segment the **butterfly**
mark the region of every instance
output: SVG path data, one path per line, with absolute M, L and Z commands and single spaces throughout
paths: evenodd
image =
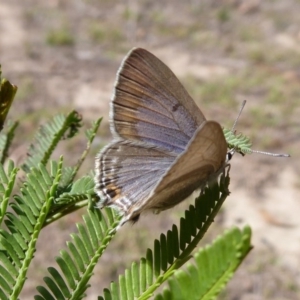
M 196 189 L 204 186 L 210 181 L 216 178 L 223 170 L 230 158 L 225 137 L 219 123 L 206 120 L 202 112 L 170 69 L 154 55 L 142 48 L 135 48 L 130 51 L 121 64 L 117 74 L 110 110 L 110 126 L 113 137 L 113 141 L 101 150 L 96 158 L 95 181 L 95 190 L 101 199 L 97 205 L 101 208 L 107 206 L 117 209 L 122 216 L 119 227 L 128 221 L 136 222 L 142 212 L 150 210 L 157 212 L 171 208 L 185 199 Z

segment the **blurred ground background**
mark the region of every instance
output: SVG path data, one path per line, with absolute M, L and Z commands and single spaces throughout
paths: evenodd
M 232 125 L 241 103 L 245 98 L 248 102 L 236 129 L 251 137 L 254 149 L 290 153 L 292 157 L 288 159 L 273 158 L 260 155 L 235 156 L 232 161 L 230 195 L 214 225 L 210 230 L 206 240 L 210 240 L 232 225 L 249 224 L 253 230 L 253 250 L 219 299 L 267 300 L 300 299 L 300 65 L 300 2 L 296 0 L 258 0 L 240 1 L 236 0 L 170 1 L 104 1 L 96 0 L 76 1 L 52 0 L 46 1 L 26 0 L 0 1 L 0 61 L 4 76 L 20 88 L 9 115 L 11 119 L 19 119 L 21 124 L 11 157 L 20 162 L 37 127 L 55 114 L 77 109 L 87 125 L 101 115 L 105 118 L 82 172 L 86 172 L 94 167 L 94 156 L 110 139 L 108 120 L 109 103 L 116 72 L 122 59 L 132 47 L 139 46 L 148 49 L 166 63 L 180 79 L 208 119 L 213 119 L 228 127 Z M 88 291 L 88 299 L 93 299 L 133 261 L 144 255 L 147 248 L 152 246 L 153 239 L 179 219 L 188 203 L 183 203 L 178 207 L 157 216 L 144 216 L 135 226 L 125 225 L 117 235 L 96 268 L 91 287 Z M 39 243 L 34 265 L 30 268 L 27 281 L 21 299 L 33 299 L 36 285 L 41 284 L 47 267 L 54 264 L 54 258 L 65 245 L 70 233 L 76 230 L 75 223 L 81 220 L 82 210 L 63 219 L 45 229 Z M 59 150 L 59 154 L 64 153 L 68 162 L 74 161 L 85 147 L 85 141 L 82 135 L 70 143 L 66 142 Z

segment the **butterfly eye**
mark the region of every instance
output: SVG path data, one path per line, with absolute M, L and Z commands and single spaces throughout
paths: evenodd
M 232 149 L 231 149 L 227 152 L 226 157 L 226 162 L 229 162 L 232 158 L 234 153 L 236 152 L 234 148 Z

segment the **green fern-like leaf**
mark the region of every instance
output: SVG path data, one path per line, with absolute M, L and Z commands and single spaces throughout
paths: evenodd
M 252 153 L 252 149 L 251 148 L 252 144 L 249 138 L 240 133 L 238 134 L 236 134 L 230 130 L 224 128 L 223 131 L 229 149 L 235 149 L 236 151 L 237 152 L 243 155 L 246 154 Z
M 60 255 L 56 260 L 59 266 L 60 271 L 52 267 L 47 269 L 51 275 L 44 278 L 46 286 L 41 286 L 37 287 L 39 294 L 35 296 L 35 299 L 82 299 L 88 286 L 88 282 L 92 274 L 94 268 L 98 260 L 108 245 L 115 233 L 113 229 L 117 226 L 119 219 L 111 209 L 107 208 L 103 210 L 95 209 L 89 210 L 87 215 L 83 217 L 85 225 L 77 224 L 79 234 L 71 234 L 73 242 L 67 242 L 68 251 L 61 251 Z
M 15 202 L 11 203 L 11 207 L 14 213 L 6 212 L 4 222 L 7 228 L 0 231 L 0 263 L 2 271 L 0 281 L 0 291 L 1 299 L 8 299 L 13 300 L 18 298 L 26 279 L 26 274 L 30 263 L 33 257 L 35 250 L 36 242 L 43 225 L 57 189 L 58 183 L 61 176 L 62 160 L 55 173 L 49 174 L 41 163 L 38 168 L 33 168 L 27 175 L 26 181 L 24 181 L 21 190 L 21 195 L 14 196 Z
M 74 182 L 74 184 L 70 185 L 70 189 L 66 192 L 59 192 L 56 198 L 44 224 L 45 226 L 66 215 L 85 206 L 87 206 L 89 199 L 95 198 L 96 196 L 94 192 L 94 180 L 92 176 L 87 175 Z
M 201 249 L 193 256 L 194 260 L 194 264 L 188 263 L 186 270 L 177 270 L 172 277 L 168 280 L 169 288 L 164 290 L 163 293 L 156 296 L 154 300 L 172 299 L 172 300 L 195 299 L 208 300 L 215 299 L 225 285 L 231 278 L 235 271 L 251 249 L 251 230 L 249 227 L 245 227 L 242 231 L 236 228 L 229 230 L 215 240 L 211 245 Z
M 73 181 L 77 173 L 86 157 L 88 153 L 92 143 L 101 123 L 102 119 L 103 118 L 100 118 L 94 122 L 91 128 L 86 131 L 86 135 L 87 139 L 88 139 L 86 148 L 83 152 L 80 158 L 77 163 L 74 167 L 70 167 L 66 170 L 64 170 L 63 175 L 62 181 L 61 182 L 61 186 L 69 186 Z
M 0 163 L 3 165 L 8 156 L 8 151 L 14 137 L 14 134 L 16 129 L 19 124 L 18 122 L 13 122 L 13 123 L 8 125 L 7 128 L 7 130 L 3 130 L 6 132 L 1 132 L 0 137 Z
M 171 299 L 175 300 L 192 299 L 210 300 L 215 299 L 224 288 L 225 284 L 229 281 L 240 264 L 252 248 L 250 243 L 251 237 L 251 231 L 249 227 L 245 227 L 243 231 L 236 228 L 229 230 L 223 235 L 217 238 L 211 245 L 199 250 L 194 256 L 194 264 L 189 263 L 186 270 L 179 270 L 175 272 L 172 278 L 168 281 L 169 285 L 169 289 L 165 289 L 163 293 L 156 296 L 155 300 Z
M 18 168 L 14 167 L 14 165 L 13 161 L 9 160 L 7 166 L 7 171 L 6 173 L 2 164 L 0 164 L 0 216 L 0 224 L 1 226 L 4 217 L 7 210 L 9 200 L 11 196 L 15 182 L 16 177 L 18 170 Z
M 25 172 L 29 172 L 31 167 L 36 167 L 40 163 L 46 165 L 50 158 L 54 150 L 57 145 L 61 140 L 73 137 L 78 131 L 81 126 L 81 118 L 76 111 L 72 111 L 69 115 L 65 116 L 63 115 L 59 115 L 55 116 L 52 120 L 45 125 L 40 128 L 35 137 L 33 142 L 30 146 L 27 159 L 21 167 Z
M 94 178 L 88 175 L 83 177 L 73 183 L 70 190 L 68 193 L 64 193 L 59 196 L 60 197 L 55 200 L 56 204 L 63 204 L 73 202 L 69 200 L 75 196 L 75 195 L 90 194 L 90 195 L 94 194 Z
M 161 234 L 160 238 L 155 240 L 153 250 L 147 249 L 146 258 L 142 258 L 137 266 L 137 263 L 132 264 L 131 268 L 125 271 L 125 275 L 120 276 L 118 283 L 112 283 L 110 289 L 105 289 L 103 295 L 98 298 L 104 300 L 145 299 L 149 299 L 160 285 L 171 277 L 175 271 L 185 264 L 191 258 L 191 254 L 202 238 L 213 221 L 218 211 L 228 195 L 229 177 L 224 174 L 220 178 L 219 183 L 215 183 L 205 188 L 201 196 L 195 200 L 195 206 L 191 205 L 189 209 L 185 213 L 185 217 L 180 219 L 180 228 L 174 225 L 166 234 Z
M 94 122 L 92 126 L 86 133 L 88 139 L 86 148 L 83 152 L 80 158 L 77 163 L 75 167 L 65 167 L 62 171 L 62 178 L 60 182 L 57 190 L 57 194 L 53 205 L 47 217 L 47 219 L 43 226 L 45 226 L 66 215 L 82 207 L 87 205 L 89 201 L 96 198 L 94 191 L 94 181 L 93 176 L 86 176 L 74 182 L 74 178 L 76 175 L 82 163 L 85 159 L 87 155 L 93 140 L 100 125 L 102 118 L 101 118 Z M 55 162 L 52 162 L 53 165 L 52 168 L 56 168 L 58 166 L 54 166 Z

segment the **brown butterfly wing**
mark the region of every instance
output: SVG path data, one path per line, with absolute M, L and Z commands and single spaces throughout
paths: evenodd
M 152 209 L 163 210 L 174 206 L 186 198 L 196 189 L 201 187 L 211 180 L 218 176 L 225 166 L 227 150 L 227 144 L 221 127 L 217 122 L 211 121 L 206 121 L 199 128 L 183 153 L 178 157 L 167 171 L 155 188 L 151 196 L 147 201 L 145 209 Z
M 200 110 L 171 70 L 155 56 L 146 50 L 139 48 L 135 48 L 124 59 L 118 72 L 115 87 L 111 108 L 111 127 L 115 137 L 120 137 L 124 139 L 141 141 L 179 153 L 183 151 L 196 130 L 206 119 Z
M 116 208 L 123 216 L 121 224 L 130 219 L 134 219 L 139 214 L 133 214 L 134 211 L 142 211 L 151 193 L 160 180 L 173 163 L 177 156 L 176 154 L 144 143 L 132 141 L 118 140 L 113 142 L 103 149 L 100 154 L 96 157 L 96 170 L 95 181 L 96 185 L 95 190 L 101 198 L 97 207 L 111 206 Z

